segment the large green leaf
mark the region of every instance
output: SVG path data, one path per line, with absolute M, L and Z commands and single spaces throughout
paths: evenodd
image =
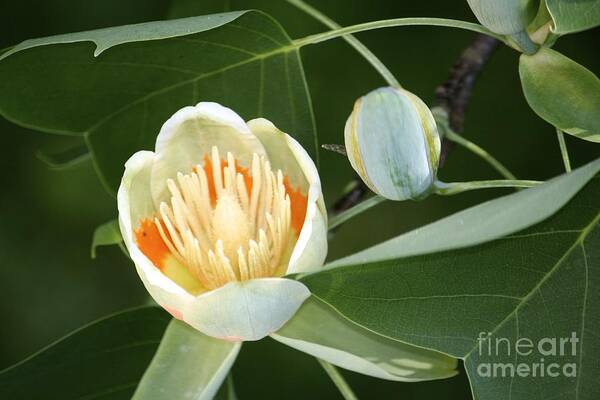
M 600 318 L 596 315 L 600 302 L 600 237 L 599 218 L 600 178 L 594 178 L 556 214 L 544 221 L 524 230 L 475 246 L 368 263 L 340 266 L 302 278 L 314 295 L 329 304 L 350 320 L 381 335 L 447 353 L 464 359 L 476 399 L 548 399 L 594 399 L 600 397 L 600 383 L 597 379 L 600 369 Z M 481 366 L 490 363 L 525 363 L 531 367 L 543 358 L 546 366 L 553 363 L 577 365 L 578 376 L 538 377 L 487 377 Z M 515 353 L 514 347 L 518 338 L 527 338 L 536 344 L 544 338 L 570 338 L 574 331 L 577 337 L 575 353 L 547 355 L 537 349 L 526 355 Z M 509 354 L 503 339 L 499 352 L 495 353 L 495 339 L 507 338 L 513 347 Z M 480 352 L 478 337 L 491 332 L 491 337 L 483 342 Z M 548 208 L 550 200 L 538 203 L 541 208 Z M 506 197 L 496 201 L 506 201 L 507 207 L 514 207 Z M 600 162 L 590 164 L 597 173 Z M 487 352 L 487 343 L 493 343 L 493 351 Z M 469 224 L 455 231 L 471 229 Z M 481 209 L 476 207 L 471 211 L 477 215 Z M 427 229 L 435 233 L 435 223 Z M 468 219 L 469 211 L 462 216 Z
M 167 328 L 162 341 L 151 363 L 138 386 L 133 399 L 138 400 L 155 400 L 178 399 L 210 400 L 214 397 L 227 375 L 241 347 L 241 342 L 229 342 L 207 336 L 203 334 L 181 321 L 173 319 Z
M 78 330 L 18 364 L 0 372 L 0 398 L 13 400 L 82 399 L 124 400 L 130 398 L 159 344 L 171 316 L 158 308 L 147 307 L 117 314 L 97 321 Z
M 111 28 L 26 41 L 0 56 L 0 114 L 18 124 L 47 132 L 71 135 L 84 135 L 98 172 L 110 190 L 115 191 L 122 175 L 124 162 L 138 149 L 153 149 L 155 138 L 163 122 L 179 108 L 202 101 L 215 101 L 233 109 L 246 119 L 262 116 L 271 120 L 281 129 L 296 137 L 314 158 L 316 154 L 316 137 L 310 99 L 298 51 L 280 25 L 266 14 L 256 11 L 221 14 Z
M 554 22 L 553 32 L 560 34 L 571 33 L 593 28 L 600 25 L 600 0 L 545 0 L 547 8 L 551 15 Z
M 542 118 L 565 132 L 589 141 L 600 142 L 600 80 L 590 71 L 581 65 L 554 50 L 547 48 L 543 48 L 533 55 L 521 55 L 519 65 L 519 73 L 524 94 L 531 108 Z

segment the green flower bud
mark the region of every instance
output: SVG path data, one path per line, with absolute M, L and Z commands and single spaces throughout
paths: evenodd
M 498 34 L 511 35 L 525 30 L 530 22 L 535 18 L 537 10 L 537 2 L 532 0 L 468 0 L 469 5 L 479 22 L 493 32 Z
M 536 53 L 537 45 L 532 42 L 527 32 L 527 27 L 534 19 L 538 10 L 538 6 L 539 2 L 535 0 L 467 0 L 470 7 L 480 23 L 493 32 L 499 34 L 509 36 L 518 46 L 522 51 L 528 54 Z
M 385 87 L 374 90 L 357 100 L 352 113 L 346 122 L 345 131 L 345 144 L 348 158 L 353 168 L 371 190 L 383 197 L 392 200 L 418 199 L 427 196 L 432 189 L 436 176 L 440 151 L 440 139 L 434 118 L 430 110 L 422 100 L 413 94 L 401 88 Z

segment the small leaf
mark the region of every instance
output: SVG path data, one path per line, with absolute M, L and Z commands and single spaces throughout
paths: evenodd
M 104 318 L 77 330 L 23 361 L 0 372 L 0 398 L 15 400 L 36 400 L 59 399 L 63 400 L 88 399 L 118 400 L 130 398 L 152 357 L 171 317 L 161 309 L 154 307 L 146 307 L 123 312 Z
M 231 108 L 247 120 L 257 117 L 265 117 L 298 140 L 315 160 L 317 153 L 316 132 L 308 90 L 298 49 L 280 25 L 268 15 L 258 11 L 244 11 L 117 27 L 26 41 L 0 56 L 0 114 L 15 123 L 50 133 L 84 136 L 101 179 L 110 192 L 115 193 L 122 175 L 124 162 L 139 149 L 152 149 L 161 126 L 177 109 L 203 101 L 214 101 Z
M 447 378 L 456 375 L 456 360 L 443 354 L 421 348 L 375 334 L 347 320 L 330 306 L 312 296 L 303 305 L 294 317 L 281 329 L 270 336 L 287 345 L 343 368 L 363 374 L 383 379 L 409 382 Z
M 600 397 L 600 382 L 596 378 L 600 372 L 600 322 L 595 313 L 600 305 L 600 215 L 598 205 L 600 194 L 600 177 L 595 177 L 559 211 L 550 218 L 527 229 L 478 245 L 433 253 L 394 258 L 376 262 L 348 264 L 301 278 L 314 295 L 329 304 L 350 320 L 376 333 L 404 342 L 440 351 L 464 359 L 475 399 L 498 399 L 528 400 L 532 398 L 591 399 Z M 537 347 L 542 340 L 569 340 L 575 332 L 575 345 L 570 341 L 566 352 L 549 353 Z M 472 229 L 477 234 L 477 226 L 467 223 L 453 232 L 448 230 L 448 221 L 429 225 L 425 230 L 435 236 L 437 226 L 447 235 L 470 235 L 463 232 Z M 570 178 L 580 182 L 582 177 L 576 175 L 585 169 L 587 178 L 600 169 L 600 160 L 543 186 L 559 187 L 560 182 Z M 504 201 L 506 209 L 497 208 L 498 220 L 516 215 L 512 209 L 519 206 L 512 195 L 493 201 L 499 205 Z M 533 363 L 539 368 L 540 358 L 547 366 L 556 362 L 561 368 L 557 376 L 532 375 Z M 517 341 L 523 338 L 534 343 L 533 351 L 516 353 Z M 498 363 L 509 368 L 505 375 L 486 375 L 485 368 L 495 368 Z M 472 221 L 471 217 L 482 216 L 480 206 L 461 213 L 464 222 Z M 534 205 L 543 209 L 542 213 L 555 208 L 554 199 L 548 199 Z M 396 241 L 408 247 L 414 239 L 418 245 L 419 234 L 409 233 L 406 240 Z M 573 377 L 562 370 L 565 364 L 575 365 L 577 376 Z M 537 197 L 520 197 L 521 202 L 532 201 Z M 530 370 L 523 375 L 522 363 Z
M 183 322 L 173 319 L 167 328 L 157 352 L 142 379 L 132 399 L 139 400 L 152 400 L 181 399 L 188 398 L 198 400 L 209 400 L 213 398 L 226 377 L 241 347 L 241 342 L 230 342 L 206 336 Z
M 564 34 L 578 32 L 584 30 L 593 28 L 600 25 L 600 0 L 545 0 L 548 10 L 552 17 L 554 24 L 552 31 L 558 34 Z
M 523 92 L 531 108 L 543 119 L 567 133 L 589 141 L 600 142 L 600 80 L 589 70 L 563 55 L 549 48 L 542 48 L 535 54 L 530 56 L 524 54 L 520 56 L 519 71 Z
M 96 248 L 100 246 L 107 246 L 119 244 L 120 245 L 123 241 L 120 231 L 118 221 L 116 220 L 112 220 L 97 227 L 95 231 L 94 231 L 91 248 L 91 258 L 96 258 Z

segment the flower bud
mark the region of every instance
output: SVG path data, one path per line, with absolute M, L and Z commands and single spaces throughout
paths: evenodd
M 531 39 L 527 31 L 528 26 L 534 19 L 538 10 L 539 1 L 531 0 L 468 0 L 468 4 L 480 23 L 494 33 L 508 36 L 521 50 L 527 54 L 534 54 L 538 47 Z
M 481 24 L 496 34 L 509 35 L 524 31 L 535 16 L 537 11 L 537 2 L 532 0 L 468 0 L 469 6 Z
M 357 100 L 352 113 L 346 122 L 345 131 L 345 145 L 351 165 L 368 187 L 377 194 L 391 200 L 419 199 L 426 196 L 432 188 L 436 177 L 440 151 L 440 139 L 434 118 L 430 110 L 420 98 L 402 88 L 384 87 L 375 90 Z

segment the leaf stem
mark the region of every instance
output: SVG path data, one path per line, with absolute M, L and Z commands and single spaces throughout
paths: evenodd
M 369 198 L 359 203 L 335 216 L 330 219 L 328 228 L 331 230 L 337 227 L 348 220 L 361 213 L 377 205 L 386 200 L 385 198 L 376 195 Z
M 1 55 L 6 52 L 7 52 L 15 47 L 13 44 L 12 46 L 11 46 L 4 48 L 0 49 L 0 55 Z
M 336 386 L 342 395 L 345 400 L 358 400 L 358 397 L 354 393 L 344 378 L 335 366 L 321 359 L 317 358 L 322 367 Z
M 381 61 L 378 57 L 373 54 L 369 48 L 352 35 L 347 35 L 342 38 L 349 43 L 352 47 L 366 59 L 390 86 L 400 87 L 400 84 L 391 72 Z M 308 14 L 326 26 L 332 29 L 341 29 L 342 27 L 323 13 L 301 0 L 286 0 L 287 2 Z
M 489 153 L 478 145 L 472 142 L 453 131 L 449 129 L 445 132 L 444 137 L 451 141 L 460 145 L 464 147 L 484 160 L 489 164 L 505 178 L 511 180 L 516 180 L 517 178 L 500 162 Z
M 498 35 L 490 31 L 481 25 L 464 21 L 441 18 L 418 17 L 414 18 L 399 18 L 373 21 L 345 27 L 307 36 L 293 41 L 294 47 L 301 47 L 326 41 L 354 33 L 371 30 L 391 27 L 406 26 L 435 26 L 457 28 L 481 33 L 495 38 L 503 42 L 509 46 L 513 47 L 502 35 Z
M 435 193 L 439 195 L 452 195 L 473 190 L 491 188 L 526 188 L 535 186 L 544 183 L 540 181 L 526 180 L 484 180 L 482 181 L 458 182 L 446 183 L 439 181 L 434 182 Z
M 558 128 L 556 128 L 557 135 L 560 148 L 564 165 L 565 169 L 567 173 L 571 172 L 571 167 L 570 160 L 565 140 L 563 131 Z

